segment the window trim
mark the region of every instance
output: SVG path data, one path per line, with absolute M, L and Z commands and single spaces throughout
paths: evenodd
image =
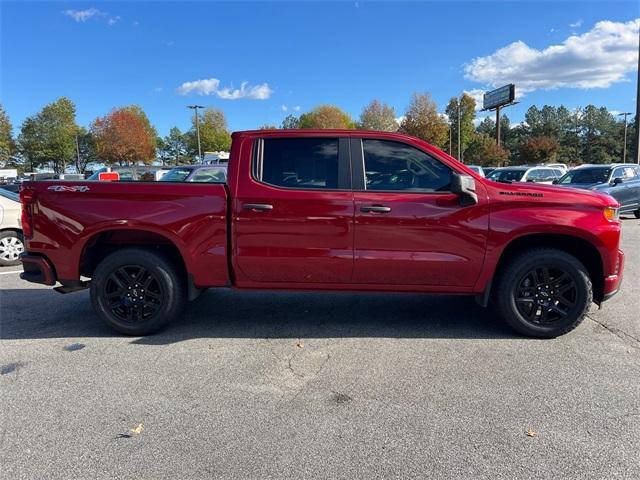
M 396 139 L 389 139 L 373 137 L 353 137 L 351 143 L 352 173 L 353 183 L 358 183 L 361 185 L 356 189 L 354 185 L 353 191 L 361 193 L 363 192 L 404 194 L 427 195 L 450 195 L 454 193 L 450 190 L 442 191 L 414 190 L 368 190 L 366 187 L 366 175 L 364 153 L 363 140 L 374 140 L 398 143 L 417 150 L 439 162 L 451 170 L 452 174 L 455 173 L 460 174 L 460 172 L 436 156 L 406 142 Z M 353 158 L 358 158 L 358 155 L 361 160 L 360 162 L 353 162 Z
M 353 191 L 351 184 L 351 175 L 349 170 L 349 166 L 351 162 L 349 147 L 348 143 L 349 137 L 341 136 L 322 136 L 308 135 L 310 136 L 280 137 L 264 137 L 256 138 L 253 143 L 252 161 L 251 168 L 251 179 L 257 183 L 262 185 L 281 190 L 329 192 L 349 192 Z M 265 138 L 272 139 L 288 138 L 301 139 L 334 139 L 338 141 L 338 188 L 299 187 L 289 187 L 270 183 L 262 180 L 263 168 L 264 144 Z

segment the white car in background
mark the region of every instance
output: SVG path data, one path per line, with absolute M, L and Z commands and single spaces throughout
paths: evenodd
M 19 255 L 24 251 L 24 242 L 20 217 L 21 217 L 21 207 L 18 194 L 4 189 L 0 188 L 0 266 L 5 266 L 16 265 L 20 263 Z
M 544 166 L 528 166 L 523 166 L 503 167 L 493 170 L 487 177 L 487 179 L 500 182 L 530 182 L 552 184 L 554 180 L 558 179 L 563 176 L 565 172 L 559 168 Z

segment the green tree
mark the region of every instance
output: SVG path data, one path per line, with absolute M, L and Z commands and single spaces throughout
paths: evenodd
M 494 138 L 486 134 L 482 133 L 474 136 L 465 153 L 465 163 L 474 165 L 489 166 L 503 166 L 508 164 L 509 154 L 507 150 L 497 144 Z
M 359 128 L 367 130 L 385 131 L 394 132 L 398 130 L 398 125 L 394 108 L 377 100 L 373 100 L 370 104 L 363 108 L 358 125 Z
M 74 162 L 77 172 L 84 173 L 86 170 L 88 163 L 97 159 L 95 137 L 91 131 L 83 127 L 79 127 L 76 135 L 76 154 L 74 157 Z
M 13 138 L 12 127 L 10 120 L 3 107 L 0 103 L 0 165 L 3 165 L 11 159 L 15 152 L 15 144 Z
M 446 120 L 438 113 L 436 104 L 428 93 L 414 93 L 412 96 L 400 126 L 399 131 L 416 137 L 424 140 L 438 147 L 443 147 L 448 141 L 448 126 Z
M 581 156 L 580 160 L 585 163 L 595 163 L 599 164 L 617 162 L 621 160 L 621 152 L 622 142 L 619 136 L 620 130 L 614 117 L 605 107 L 598 108 L 593 105 L 588 105 L 584 110 L 580 120 L 582 135 Z
M 465 93 L 461 98 L 455 97 L 451 98 L 446 108 L 446 113 L 448 116 L 452 131 L 452 155 L 462 161 L 464 160 L 464 153 L 476 134 L 474 125 L 476 101 L 471 96 Z M 458 134 L 460 130 L 461 148 L 461 152 L 458 152 L 457 142 Z
M 271 124 L 262 124 L 259 128 L 259 130 L 275 130 L 279 128 L 275 125 Z
M 281 125 L 281 129 L 294 129 L 299 128 L 299 118 L 292 114 L 288 114 L 283 120 Z
M 231 146 L 231 136 L 227 126 L 227 122 L 224 114 L 221 110 L 213 108 L 207 108 L 199 117 L 199 125 L 200 139 L 202 154 L 206 152 L 223 151 L 228 151 Z M 196 127 L 194 118 L 191 129 L 188 133 L 188 139 L 189 153 L 193 156 L 198 156 L 198 148 Z
M 20 150 L 29 162 L 32 169 L 38 166 L 51 165 L 56 173 L 64 172 L 66 165 L 73 161 L 76 150 L 75 137 L 78 132 L 78 127 L 75 122 L 75 106 L 71 100 L 63 97 L 45 106 L 40 112 L 24 121 L 19 138 Z
M 528 139 L 521 145 L 520 152 L 520 159 L 523 163 L 532 164 L 555 162 L 560 146 L 558 141 L 554 138 L 543 136 L 533 137 Z
M 299 119 L 299 128 L 308 129 L 352 129 L 356 126 L 355 122 L 351 119 L 350 115 L 336 106 L 330 105 L 321 105 L 308 112 L 302 114 Z
M 172 127 L 167 136 L 158 139 L 158 154 L 164 165 L 173 163 L 173 164 L 178 165 L 184 162 L 188 157 L 189 148 L 188 147 L 188 136 L 180 131 L 180 129 L 176 127 Z

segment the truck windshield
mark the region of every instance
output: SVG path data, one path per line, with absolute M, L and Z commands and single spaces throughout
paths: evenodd
M 587 168 L 583 169 L 581 168 L 569 172 L 562 177 L 559 181 L 560 184 L 592 184 L 607 183 L 611 169 L 605 168 Z
M 520 181 L 526 171 L 522 169 L 505 169 L 503 170 L 494 170 L 487 178 L 494 181 L 503 182 Z

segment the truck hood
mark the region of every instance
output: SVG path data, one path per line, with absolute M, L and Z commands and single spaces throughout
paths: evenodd
M 510 199 L 514 201 L 549 203 L 569 205 L 581 205 L 598 207 L 613 206 L 619 206 L 618 202 L 608 194 L 588 189 L 565 186 L 516 182 L 510 184 L 490 181 L 485 181 L 485 185 L 488 189 L 489 197 L 496 199 Z

